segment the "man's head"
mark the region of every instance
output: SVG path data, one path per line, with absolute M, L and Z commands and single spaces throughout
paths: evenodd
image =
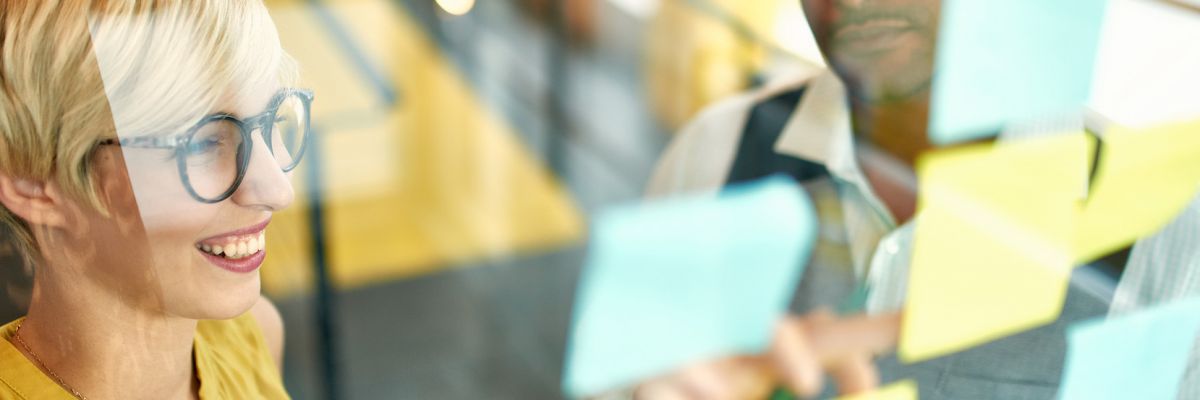
M 816 40 L 824 56 L 850 88 L 857 100 L 876 104 L 907 100 L 927 92 L 933 67 L 934 46 L 941 0 L 801 0 Z

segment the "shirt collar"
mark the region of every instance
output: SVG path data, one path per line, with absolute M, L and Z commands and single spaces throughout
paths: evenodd
M 894 218 L 874 193 L 856 161 L 855 145 L 847 94 L 844 84 L 829 68 L 810 78 L 806 91 L 791 118 L 785 125 L 782 134 L 775 144 L 775 152 L 793 156 L 823 165 L 837 179 L 852 185 L 861 192 L 876 212 L 892 227 L 896 226 Z
M 843 154 L 851 150 L 847 145 L 852 141 L 852 132 L 849 109 L 846 103 L 846 92 L 843 84 L 832 72 L 826 70 L 811 79 L 796 111 L 792 114 L 775 146 L 777 152 L 794 156 L 825 165 L 833 172 L 834 161 L 845 162 Z

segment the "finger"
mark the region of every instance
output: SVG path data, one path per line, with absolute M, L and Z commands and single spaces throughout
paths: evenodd
M 773 374 L 764 361 L 756 357 L 742 356 L 721 359 L 697 365 L 682 371 L 678 375 L 678 381 L 689 397 L 695 399 L 745 399 L 750 398 L 759 399 L 763 397 L 757 393 L 769 391 L 774 381 Z
M 637 400 L 688 400 L 687 392 L 672 379 L 660 379 L 642 385 L 635 390 L 633 398 Z
M 747 357 L 734 358 L 731 362 L 733 369 L 729 375 L 734 391 L 733 399 L 744 400 L 760 400 L 768 397 L 775 386 L 775 375 L 768 362 L 762 357 Z
M 831 377 L 837 385 L 838 391 L 842 394 L 851 394 L 869 391 L 875 388 L 879 385 L 879 378 L 878 373 L 870 356 L 868 355 L 860 355 L 862 356 L 851 357 L 834 366 L 829 369 L 829 373 Z
M 811 346 L 807 336 L 804 321 L 797 318 L 789 317 L 782 320 L 778 326 L 769 353 L 770 358 L 785 386 L 800 395 L 810 397 L 819 394 L 822 386 L 822 370 L 820 362 Z
M 723 372 L 723 364 L 728 361 L 722 359 L 692 366 L 682 371 L 679 378 L 691 399 L 728 399 L 732 394 L 731 383 Z
M 810 345 L 823 365 L 840 362 L 845 359 L 865 354 L 870 355 L 882 354 L 894 348 L 897 342 L 901 323 L 901 315 L 897 313 L 872 316 L 861 315 L 837 319 L 819 314 L 805 320 L 804 327 L 810 341 Z

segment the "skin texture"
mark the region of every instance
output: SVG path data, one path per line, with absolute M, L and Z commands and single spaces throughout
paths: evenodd
M 882 150 L 881 154 L 911 166 L 919 153 L 931 148 L 926 132 L 935 40 L 941 0 L 802 0 L 802 4 L 819 47 L 833 69 L 849 88 L 854 132 Z M 803 397 L 820 394 L 825 375 L 832 379 L 839 392 L 846 394 L 868 391 L 879 385 L 879 376 L 872 360 L 875 355 L 888 352 L 895 346 L 902 316 L 898 313 L 870 317 L 862 316 L 839 317 L 823 310 L 806 315 L 789 317 L 779 321 L 771 347 L 765 354 L 740 355 L 695 364 L 645 383 L 636 390 L 639 399 L 765 399 L 775 387 L 786 387 Z M 916 188 L 889 180 L 873 162 L 861 162 L 862 167 L 871 185 L 901 223 L 910 218 L 915 208 Z
M 197 387 L 191 352 L 197 319 L 228 319 L 250 311 L 256 317 L 277 363 L 281 360 L 283 331 L 278 312 L 260 293 L 259 273 L 233 273 L 210 264 L 194 246 L 202 239 L 259 223 L 293 202 L 292 186 L 258 135 L 245 180 L 230 198 L 215 204 L 198 203 L 186 193 L 168 150 L 101 146 L 96 149 L 91 167 L 101 196 L 109 211 L 107 216 L 80 200 L 66 197 L 53 181 L 38 182 L 0 174 L 0 201 L 30 225 L 45 259 L 38 265 L 31 305 L 20 334 L 41 360 L 71 386 L 91 399 L 141 398 L 150 399 L 195 399 Z M 216 110 L 244 117 L 261 113 L 279 86 L 270 83 L 230 90 Z
M 931 148 L 926 133 L 930 87 L 938 22 L 940 15 L 940 0 L 801 0 L 819 48 L 850 90 L 855 132 L 910 165 L 921 151 Z
M 864 316 L 838 317 L 826 311 L 817 311 L 804 316 L 788 317 L 778 322 L 770 348 L 763 354 L 733 356 L 695 364 L 642 384 L 636 389 L 635 397 L 639 399 L 764 399 L 777 388 L 782 387 L 802 396 L 812 397 L 821 393 L 826 375 L 830 377 L 840 393 L 857 393 L 869 390 L 879 386 L 879 377 L 872 360 L 875 355 L 886 353 L 895 346 L 901 318 L 898 314 L 869 317 Z

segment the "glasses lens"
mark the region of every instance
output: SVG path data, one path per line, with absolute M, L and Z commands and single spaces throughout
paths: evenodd
M 238 173 L 239 163 L 239 153 L 244 152 L 243 139 L 239 125 L 229 119 L 217 119 L 202 125 L 191 138 L 183 150 L 184 154 L 188 180 L 193 190 L 201 197 L 208 199 L 218 198 L 233 186 Z
M 307 111 L 304 101 L 297 95 L 287 97 L 280 105 L 276 114 L 271 133 L 271 149 L 280 167 L 286 171 L 293 169 L 298 163 L 303 153 L 304 147 L 308 139 L 309 129 Z

